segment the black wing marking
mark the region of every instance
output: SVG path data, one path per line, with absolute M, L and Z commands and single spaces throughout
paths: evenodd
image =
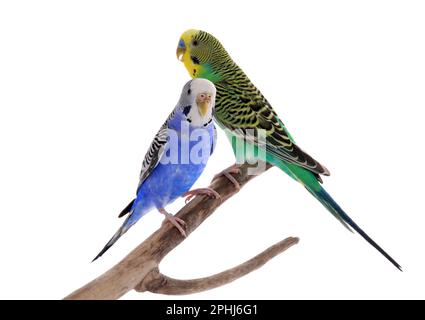
M 220 125 L 231 130 L 238 136 L 258 145 L 262 142 L 258 138 L 258 129 L 262 129 L 266 134 L 265 140 L 266 144 L 266 151 L 278 158 L 300 166 L 316 174 L 329 175 L 329 171 L 322 165 L 312 157 L 305 152 L 293 142 L 286 129 L 268 102 L 256 88 L 252 86 L 245 86 L 243 91 L 226 84 L 227 83 L 217 83 L 216 113 L 216 118 Z
M 168 133 L 167 121 L 157 133 L 148 150 L 143 161 L 139 179 L 139 184 L 137 190 L 137 192 L 145 180 L 155 168 L 158 164 L 165 149 L 167 143 Z
M 142 164 L 137 192 L 145 180 L 155 168 L 158 164 L 166 148 L 165 149 L 168 139 L 168 129 L 169 131 L 168 125 L 171 119 L 173 118 L 178 107 L 177 106 L 169 116 L 156 135 L 153 140 L 146 154 Z
M 135 199 L 133 199 L 121 212 L 118 216 L 120 218 L 124 216 L 128 213 L 129 213 L 134 203 Z

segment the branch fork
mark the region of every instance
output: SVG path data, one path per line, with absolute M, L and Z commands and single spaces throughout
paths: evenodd
M 212 289 L 229 283 L 259 268 L 273 258 L 297 243 L 300 239 L 292 237 L 287 238 L 275 244 L 246 262 L 232 268 L 211 276 L 189 280 L 173 279 L 161 273 L 159 269 L 160 263 L 165 256 L 185 239 L 176 228 L 169 224 L 163 224 L 160 228 L 144 241 L 117 264 L 100 276 L 64 298 L 70 300 L 117 299 L 133 289 L 139 292 L 149 292 L 172 295 L 190 294 Z M 214 179 L 209 187 L 219 194 L 220 198 L 211 198 L 205 195 L 198 195 L 181 209 L 175 216 L 186 222 L 186 234 L 189 235 L 204 221 L 224 202 L 239 191 L 225 176 Z M 239 174 L 232 174 L 241 187 L 256 176 L 246 174 L 250 165 L 246 164 L 240 167 Z M 267 165 L 267 170 L 272 166 Z

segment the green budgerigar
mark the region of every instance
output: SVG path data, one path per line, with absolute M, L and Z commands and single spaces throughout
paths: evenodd
M 322 181 L 320 175 L 330 175 L 328 170 L 299 147 L 289 133 L 287 129 L 270 104 L 257 88 L 253 84 L 238 65 L 233 60 L 219 41 L 212 35 L 204 31 L 191 29 L 183 33 L 179 41 L 177 51 L 177 57 L 183 62 L 191 77 L 208 79 L 214 83 L 217 89 L 215 111 L 215 119 L 221 128 L 225 129 L 228 136 L 231 140 L 235 155 L 245 154 L 248 149 L 254 150 L 252 156 L 278 167 L 301 184 L 349 230 L 353 229 L 357 232 L 401 271 L 401 266 L 359 227 L 332 198 L 321 185 Z M 234 171 L 236 167 L 232 166 L 229 170 Z M 249 143 L 251 148 L 246 148 Z M 260 141 L 261 136 L 265 137 Z

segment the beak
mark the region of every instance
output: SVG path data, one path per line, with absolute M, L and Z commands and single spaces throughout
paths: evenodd
M 210 106 L 210 101 L 206 101 L 198 103 L 198 108 L 200 113 L 202 117 L 206 117 L 205 116 L 207 113 Z
M 183 62 L 183 58 L 186 51 L 186 47 L 185 43 L 183 39 L 180 39 L 177 50 L 176 51 L 176 55 L 178 59 L 179 60 Z
M 210 108 L 211 104 L 211 97 L 209 96 L 202 100 L 198 100 L 197 103 L 198 108 L 199 112 L 202 117 L 206 117 L 205 116 Z

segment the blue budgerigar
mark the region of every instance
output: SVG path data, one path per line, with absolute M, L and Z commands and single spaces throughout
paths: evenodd
M 210 156 L 214 152 L 216 137 L 216 130 L 212 120 L 216 93 L 215 87 L 209 80 L 198 78 L 187 82 L 183 88 L 180 99 L 177 105 L 156 135 L 143 161 L 136 198 L 129 203 L 119 216 L 129 215 L 123 224 L 93 261 L 101 256 L 146 213 L 154 209 L 165 215 L 165 219 L 172 223 L 180 232 L 183 236 L 187 236 L 184 230 L 185 222 L 169 213 L 164 208 L 179 197 L 187 195 L 188 199 L 197 194 L 205 194 L 211 197 L 219 198 L 219 194 L 212 189 L 204 188 L 189 191 L 192 186 L 202 173 Z

